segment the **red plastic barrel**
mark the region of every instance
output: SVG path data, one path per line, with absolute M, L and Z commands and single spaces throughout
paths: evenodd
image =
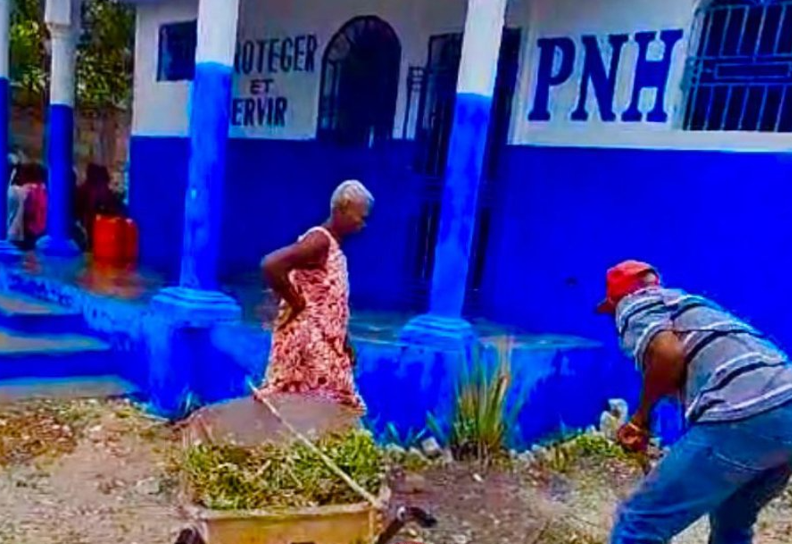
M 97 215 L 94 223 L 93 236 L 93 246 L 94 258 L 96 261 L 105 262 L 117 260 L 119 253 L 121 238 L 121 224 L 118 218 Z
M 139 234 L 137 226 L 133 219 L 97 215 L 94 225 L 93 242 L 94 261 L 102 263 L 127 264 L 135 262 L 138 257 Z

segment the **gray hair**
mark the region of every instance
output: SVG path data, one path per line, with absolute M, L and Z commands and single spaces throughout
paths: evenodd
M 374 198 L 370 191 L 358 180 L 347 180 L 340 184 L 333 193 L 331 199 L 331 210 L 336 210 L 354 202 L 360 202 L 364 203 L 370 207 L 374 204 Z

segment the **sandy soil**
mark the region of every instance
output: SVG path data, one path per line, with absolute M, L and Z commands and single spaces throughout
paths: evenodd
M 174 542 L 180 523 L 175 501 L 166 474 L 167 448 L 171 442 L 171 432 L 159 422 L 146 419 L 125 402 L 104 402 L 79 401 L 60 404 L 35 403 L 13 407 L 0 408 L 0 419 L 16 423 L 15 413 L 38 410 L 40 414 L 50 414 L 48 440 L 62 445 L 52 451 L 35 457 L 26 455 L 4 467 L 0 480 L 0 542 L 19 544 L 96 544 L 114 542 L 145 544 L 164 544 Z M 19 450 L 26 450 L 24 437 L 19 437 L 12 446 Z
M 182 524 L 174 486 L 166 470 L 169 453 L 176 443 L 174 431 L 159 421 L 147 418 L 124 401 L 95 401 L 37 402 L 0 405 L 0 543 L 19 544 L 172 544 Z M 509 468 L 484 471 L 475 466 L 456 464 L 396 478 L 394 503 L 424 505 L 439 519 L 439 526 L 429 531 L 411 529 L 404 534 L 411 539 L 440 544 L 595 544 L 606 541 L 614 506 L 640 478 L 638 469 L 620 460 L 577 459 L 561 467 L 526 467 L 518 463 Z M 756 544 L 792 543 L 792 494 L 777 501 L 762 517 Z M 683 544 L 705 544 L 707 526 L 703 522 L 678 539 Z

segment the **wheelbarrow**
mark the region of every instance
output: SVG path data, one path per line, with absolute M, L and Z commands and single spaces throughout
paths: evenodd
M 281 414 L 289 412 L 289 406 L 284 404 L 278 409 L 268 398 L 259 398 L 257 403 L 244 400 L 233 406 L 220 407 L 214 414 L 215 418 L 198 416 L 188 428 L 184 443 L 189 444 L 197 440 L 214 442 L 217 438 L 215 427 L 205 421 L 211 421 L 227 428 L 226 422 L 240 416 L 248 420 L 264 421 L 268 418 L 276 420 L 282 429 L 313 452 L 325 465 L 351 488 L 362 500 L 354 504 L 321 506 L 281 511 L 220 511 L 207 509 L 193 504 L 185 504 L 182 508 L 189 525 L 179 534 L 177 544 L 385 544 L 392 541 L 406 524 L 414 522 L 424 527 L 432 527 L 436 521 L 427 511 L 411 506 L 403 506 L 397 509 L 394 517 L 385 525 L 383 521 L 389 511 L 390 491 L 385 485 L 375 497 L 342 470 L 291 423 L 305 427 L 304 415 L 293 411 L 288 419 Z M 238 444 L 238 438 L 251 445 L 275 428 L 270 424 L 251 432 L 226 435 Z M 338 428 L 334 420 L 333 425 L 325 426 L 330 429 Z M 330 407 L 319 406 L 325 412 Z

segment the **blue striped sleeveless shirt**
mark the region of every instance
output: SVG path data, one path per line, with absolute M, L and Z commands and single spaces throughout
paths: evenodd
M 637 366 L 642 370 L 646 349 L 657 334 L 663 331 L 675 331 L 683 343 L 687 369 L 687 375 L 683 396 L 688 423 L 733 421 L 750 417 L 769 410 L 792 400 L 792 368 L 786 355 L 765 336 L 709 300 L 677 290 L 651 286 L 622 299 L 616 309 L 616 321 L 622 349 L 635 359 Z

